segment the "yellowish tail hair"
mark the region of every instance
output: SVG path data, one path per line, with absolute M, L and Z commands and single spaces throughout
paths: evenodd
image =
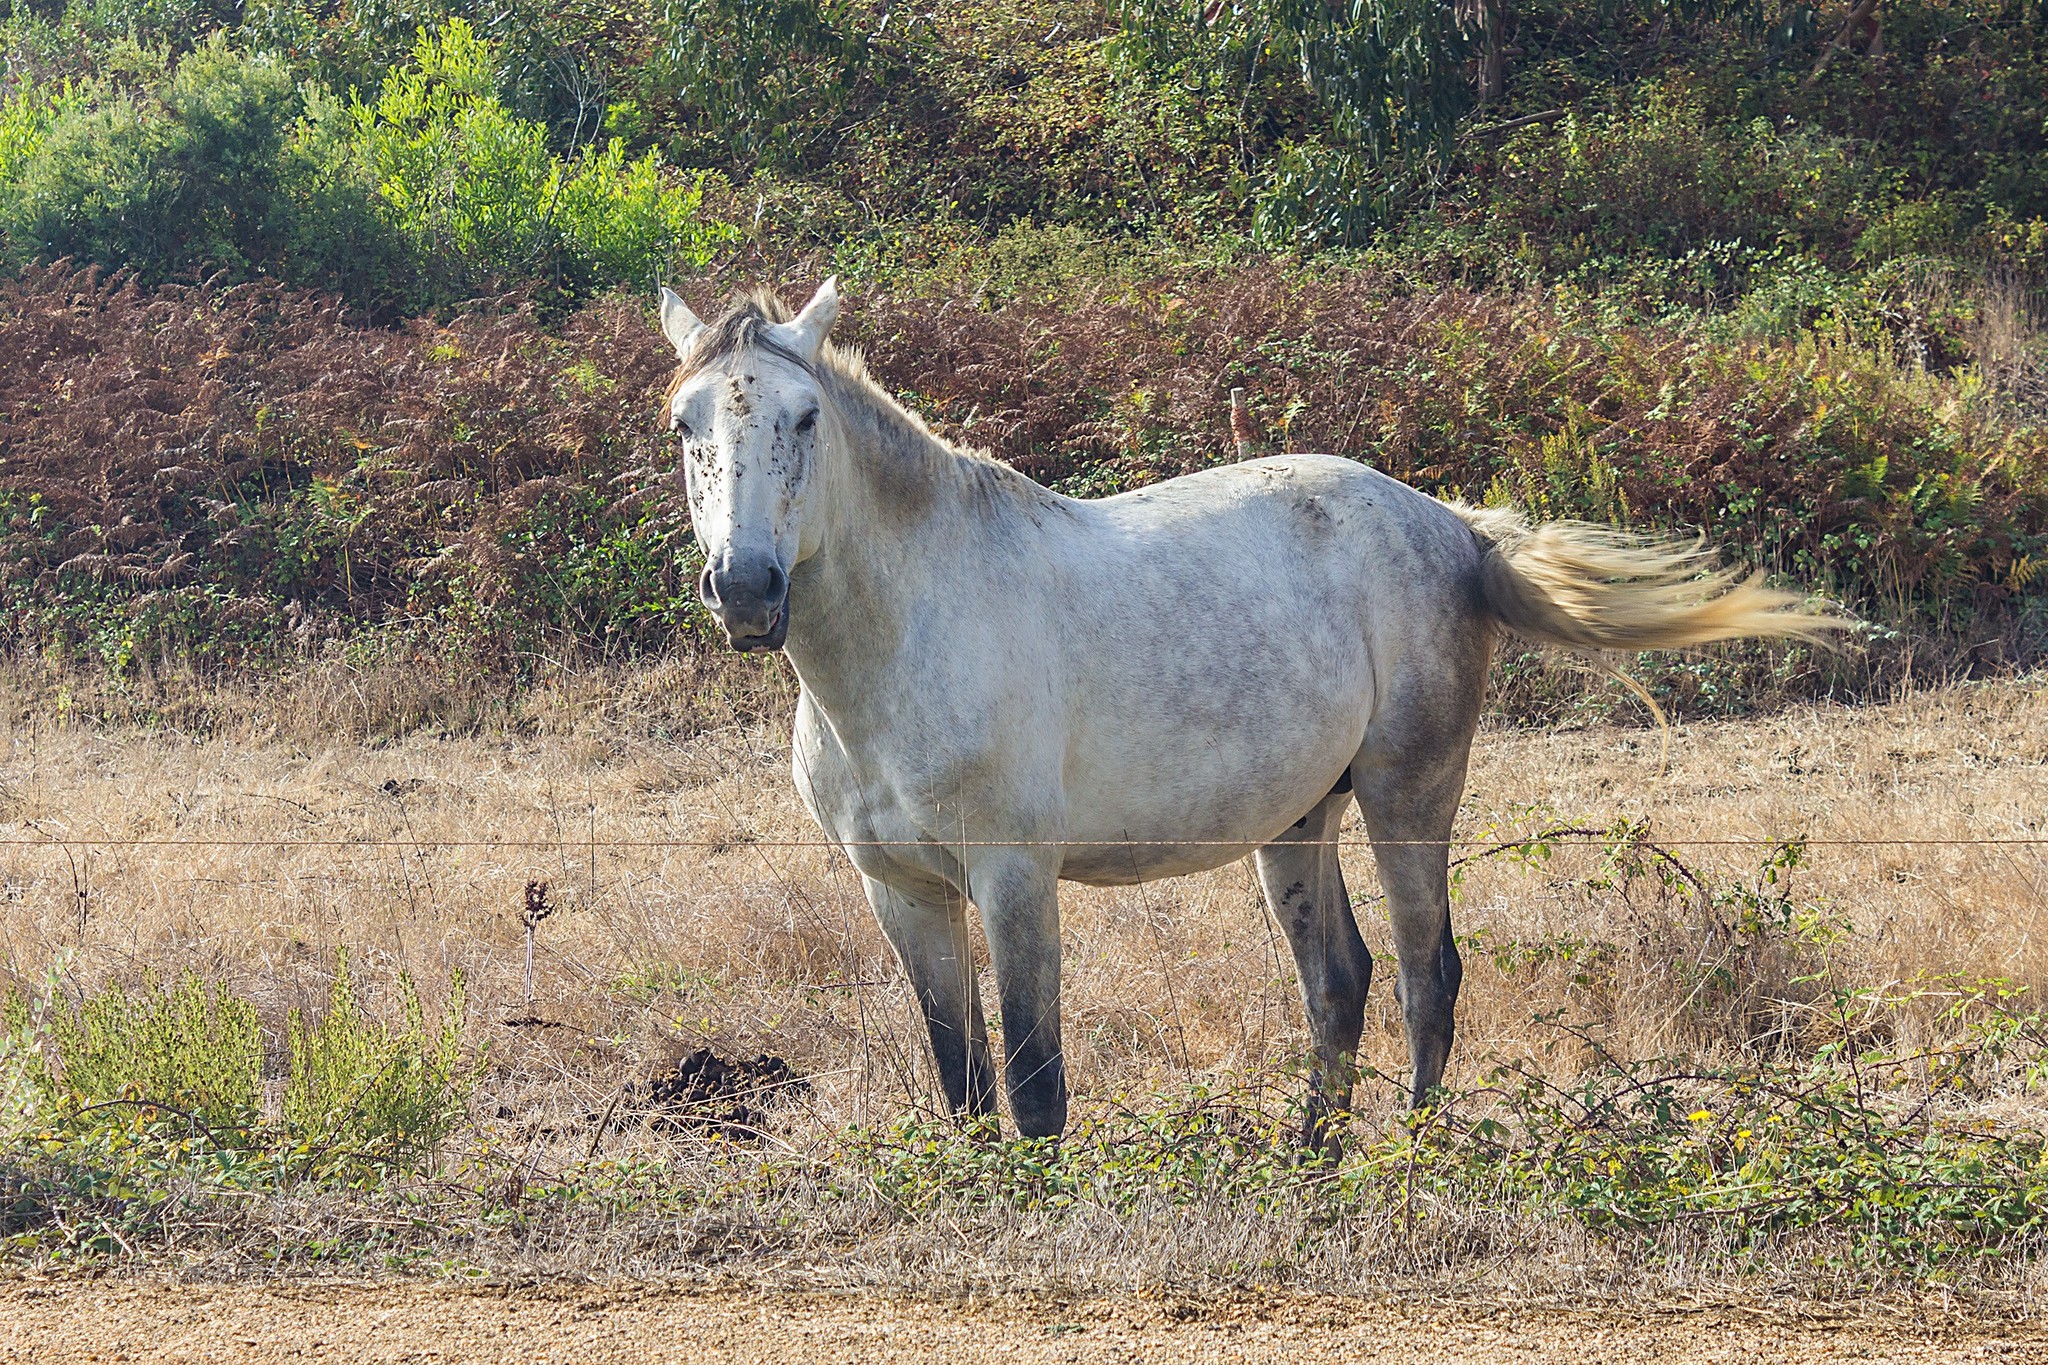
M 1745 577 L 1735 570 L 1710 570 L 1714 557 L 1704 545 L 1635 534 L 1581 522 L 1531 523 L 1517 511 L 1451 504 L 1483 544 L 1481 583 L 1487 607 L 1508 627 L 1532 640 L 1590 653 L 1676 648 L 1729 639 L 1767 637 L 1821 640 L 1853 624 L 1847 617 L 1808 610 L 1800 597 L 1765 587 L 1760 573 Z

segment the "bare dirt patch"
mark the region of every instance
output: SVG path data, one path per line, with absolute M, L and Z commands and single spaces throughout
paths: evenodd
M 2048 1360 L 2048 1331 L 1927 1304 L 1882 1301 L 1849 1313 L 1825 1306 L 1703 1306 L 1651 1312 L 1498 1302 L 1433 1304 L 1282 1295 L 1222 1296 L 1203 1300 L 1022 1298 L 943 1302 L 879 1295 L 775 1294 L 667 1289 L 479 1289 L 417 1283 L 222 1286 L 128 1281 L 15 1282 L 0 1288 L 0 1361 L 418 1361 L 644 1361 L 678 1359 L 728 1365 L 803 1360 L 808 1363 L 957 1361 L 973 1351 L 1020 1363 L 1173 1362 L 1427 1361 L 1453 1365 L 1501 1360 L 1701 1363 L 1788 1360 L 2015 1362 Z

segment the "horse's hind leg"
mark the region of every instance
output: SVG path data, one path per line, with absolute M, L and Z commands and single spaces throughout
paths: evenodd
M 1435 687 L 1407 689 L 1372 725 L 1351 773 L 1373 845 L 1378 875 L 1386 895 L 1393 949 L 1399 958 L 1395 991 L 1403 1012 L 1412 1062 L 1411 1103 L 1420 1108 L 1442 1077 L 1453 1040 L 1453 1014 L 1463 972 L 1449 920 L 1448 850 L 1454 819 L 1463 793 L 1472 736 L 1477 723 L 1484 677 L 1483 658 L 1462 687 L 1454 680 Z
M 864 878 L 865 888 L 879 922 L 906 971 L 926 1021 L 934 1058 L 947 1099 L 953 1110 L 983 1116 L 995 1112 L 994 1072 L 965 915 L 966 902 L 957 896 L 937 901 L 913 895 L 871 878 Z
M 1004 1075 L 1010 1106 L 1021 1135 L 1028 1137 L 1058 1136 L 1065 1128 L 1068 1102 L 1062 1050 L 1060 998 L 1061 955 L 1057 863 L 1024 851 L 1002 850 L 979 857 L 969 869 L 969 891 L 980 910 L 997 977 L 1005 1048 Z
M 1283 837 L 1257 851 L 1255 859 L 1262 890 L 1292 949 L 1315 1054 L 1309 1109 L 1302 1138 L 1306 1145 L 1321 1147 L 1331 1144 L 1330 1118 L 1350 1106 L 1365 1000 L 1372 973 L 1372 958 L 1359 934 L 1339 865 L 1335 840 L 1348 794 L 1341 789 L 1333 793 Z

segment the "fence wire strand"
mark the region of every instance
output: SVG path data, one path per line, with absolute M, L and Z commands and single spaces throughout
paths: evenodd
M 291 837 L 139 838 L 81 835 L 0 838 L 0 849 L 127 848 L 181 848 L 539 849 L 547 851 L 601 848 L 692 849 L 727 852 L 745 849 L 947 848 L 1261 848 L 1273 843 L 1364 849 L 1394 847 L 1491 848 L 1500 838 L 1457 837 L 1441 840 L 1276 840 L 1267 838 L 1070 840 L 890 839 L 758 838 L 742 834 L 721 838 L 675 839 L 505 838 L 304 839 Z M 2048 834 L 2021 836 L 1923 836 L 1837 838 L 1800 836 L 1658 836 L 1653 842 L 1666 846 L 1774 848 L 1791 842 L 1807 847 L 2036 847 L 2048 845 Z M 1512 844 L 1539 842 L 1558 847 L 1606 847 L 1629 840 L 1625 834 L 1552 836 L 1538 832 Z

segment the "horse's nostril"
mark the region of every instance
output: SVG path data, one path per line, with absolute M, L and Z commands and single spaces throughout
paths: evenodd
M 719 603 L 712 569 L 707 567 L 700 576 L 698 583 L 699 599 L 708 607 L 714 607 Z
M 764 593 L 764 600 L 771 604 L 779 604 L 786 595 L 787 587 L 787 577 L 778 565 L 770 564 L 768 571 L 767 582 Z

